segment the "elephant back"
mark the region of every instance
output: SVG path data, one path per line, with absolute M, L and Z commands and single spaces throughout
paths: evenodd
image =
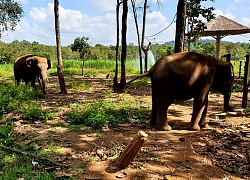
M 22 66 L 26 63 L 27 59 L 33 57 L 37 55 L 29 54 L 25 54 L 27 55 L 24 55 L 20 57 L 15 60 L 14 65 L 16 67 Z

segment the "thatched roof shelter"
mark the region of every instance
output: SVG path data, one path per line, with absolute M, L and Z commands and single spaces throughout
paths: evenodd
M 241 34 L 250 33 L 250 28 L 225 17 L 220 15 L 221 16 L 219 16 L 212 20 L 207 23 L 206 24 L 207 29 L 204 32 L 203 36 L 211 36 L 215 38 L 216 40 L 216 58 L 219 58 L 220 50 L 220 39 L 221 39 L 226 36 L 231 35 L 236 35 Z

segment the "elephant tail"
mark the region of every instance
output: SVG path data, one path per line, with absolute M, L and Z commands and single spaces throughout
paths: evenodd
M 132 79 L 125 84 L 129 84 L 138 79 L 146 77 L 149 77 L 150 73 L 149 70 L 148 72 L 141 74 Z

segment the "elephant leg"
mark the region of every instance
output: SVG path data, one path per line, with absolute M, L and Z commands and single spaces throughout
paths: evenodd
M 156 128 L 157 130 L 166 131 L 170 131 L 172 129 L 171 126 L 170 127 L 168 123 L 167 112 L 169 107 L 172 103 L 173 101 L 172 97 L 173 97 L 171 93 L 169 95 L 168 92 L 165 96 L 165 99 L 163 95 L 159 95 L 156 99 L 157 109 L 157 121 Z
M 206 121 L 206 118 L 208 106 L 208 96 L 206 96 L 205 100 L 204 104 L 205 102 L 205 106 L 201 116 L 201 118 L 199 122 L 199 126 L 202 128 L 209 128 L 209 126 Z
M 169 127 L 167 116 L 167 114 L 168 106 L 163 107 L 161 106 L 160 105 L 157 111 L 157 122 L 156 129 L 162 131 L 170 131 L 172 129 L 170 125 Z
M 204 125 L 205 121 L 206 114 L 207 110 L 208 100 L 208 93 L 205 97 L 205 98 L 196 97 L 194 98 L 193 111 L 191 120 L 189 129 L 191 130 L 195 130 L 196 131 L 200 130 L 200 128 L 199 124 Z
M 151 117 L 150 124 L 154 126 L 156 126 L 157 122 L 157 108 L 158 110 L 157 106 L 156 99 L 154 92 L 154 90 L 152 87 L 152 104 Z

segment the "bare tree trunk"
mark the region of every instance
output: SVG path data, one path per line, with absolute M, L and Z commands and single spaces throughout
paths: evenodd
M 114 92 L 118 92 L 117 91 L 119 85 L 118 82 L 117 78 L 118 80 L 118 67 L 119 51 L 119 43 L 120 35 L 119 37 L 120 32 L 119 27 L 119 14 L 120 4 L 120 0 L 117 0 L 116 11 L 116 16 L 117 32 L 116 48 L 116 59 L 115 74 L 113 80 L 113 86 Z
M 60 87 L 61 91 L 60 93 L 67 93 L 67 91 L 64 78 L 63 71 L 63 66 L 61 52 L 61 46 L 60 31 L 59 14 L 59 0 L 54 0 L 54 6 L 55 22 L 55 28 L 56 36 L 57 52 L 57 59 L 58 61 L 57 72 L 59 80 Z
M 183 50 L 184 45 L 185 31 L 185 26 L 186 10 L 186 0 L 179 0 L 178 3 L 177 8 L 177 12 L 176 27 L 175 44 L 175 53 L 182 52 Z
M 149 41 L 149 44 L 146 49 L 144 46 L 145 33 L 146 17 L 146 12 L 147 4 L 147 0 L 145 0 L 144 3 L 144 7 L 143 11 L 144 9 L 143 16 L 143 21 L 142 32 L 142 36 L 141 47 L 144 53 L 144 65 L 145 67 L 144 72 L 147 72 L 147 68 L 148 56 L 148 52 L 151 44 Z
M 123 91 L 125 90 L 126 80 L 126 62 L 127 45 L 126 39 L 127 31 L 127 20 L 128 8 L 128 4 L 127 0 L 123 0 L 123 7 L 122 24 L 122 46 L 121 63 L 121 75 L 120 86 L 120 90 Z
M 140 74 L 144 73 L 143 72 L 142 63 L 142 55 L 141 51 L 140 38 L 138 23 L 137 19 L 137 15 L 135 5 L 135 0 L 131 0 L 132 7 L 133 11 L 134 17 L 136 28 L 137 35 L 138 45 L 139 58 L 140 66 Z

